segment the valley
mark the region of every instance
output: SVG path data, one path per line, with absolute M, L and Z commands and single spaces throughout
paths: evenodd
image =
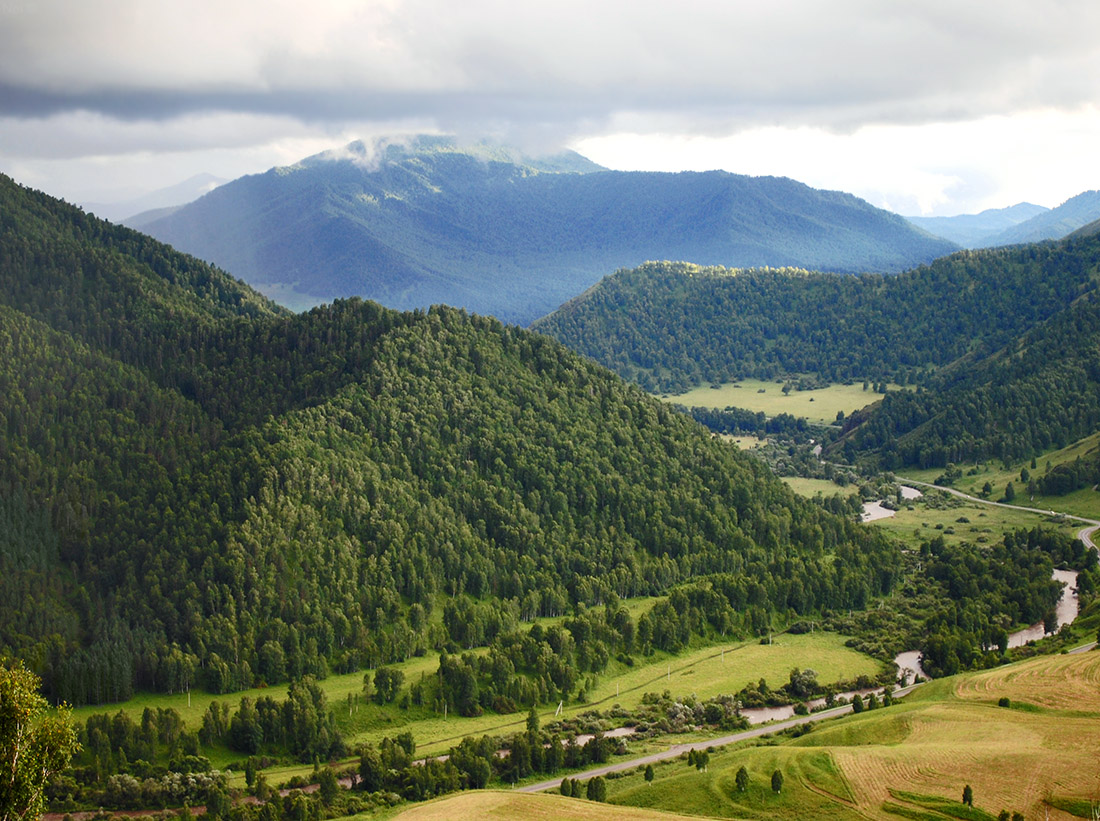
M 0 821 L 486 821 L 722 818 L 746 821 L 1100 821 L 1100 39 L 1100 5 L 1083 0 L 1049 3 L 598 2 L 68 2 L 0 1 Z
M 1072 517 L 1093 512 L 1097 436 L 1087 402 L 1097 377 L 1088 361 L 1099 250 L 1095 239 L 948 257 L 894 277 L 654 263 L 615 274 L 529 331 L 444 306 L 401 313 L 355 299 L 292 314 L 215 268 L 4 180 L 0 320 L 5 435 L 0 476 L 0 585 L 12 605 L 0 620 L 2 651 L 31 663 L 50 699 L 70 701 L 82 751 L 49 788 L 54 811 L 201 805 L 212 818 L 391 816 L 408 804 L 470 788 L 543 789 L 564 779 L 606 777 L 607 801 L 651 809 L 734 816 L 939 817 L 956 766 L 949 752 L 969 740 L 979 798 L 1027 808 L 1077 806 L 1087 788 L 1042 769 L 1041 784 L 1011 793 L 985 762 L 995 748 L 974 698 L 950 684 L 1020 668 L 1041 679 L 1060 652 L 1089 646 L 1099 627 L 1096 554 Z M 1037 707 L 994 712 L 996 733 L 1050 739 Z M 620 377 L 565 347 L 582 328 L 593 352 L 618 350 Z M 1019 495 L 1000 506 L 941 493 L 937 479 L 995 501 L 1016 482 Z M 896 659 L 935 679 L 912 690 L 898 689 Z M 1033 402 L 1006 433 L 997 420 L 1021 395 Z M 687 780 L 670 769 L 687 753 L 710 756 Z M 1049 676 L 1092 680 L 1092 653 L 1081 661 Z M 674 345 L 660 349 L 660 324 L 685 329 Z M 1048 387 L 1053 363 L 1078 393 Z M 1076 586 L 1075 609 L 1058 609 L 1066 579 Z M 859 522 L 866 502 L 882 505 L 882 519 Z M 784 774 L 786 790 L 768 790 L 764 774 Z M 749 788 L 730 788 L 740 766 L 751 772 Z M 940 722 L 952 724 L 945 743 L 929 742 Z M 652 786 L 641 780 L 647 759 L 658 769 Z M 912 344 L 883 345 L 906 327 Z

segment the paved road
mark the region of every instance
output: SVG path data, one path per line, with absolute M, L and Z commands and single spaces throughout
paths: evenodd
M 779 732 L 788 728 L 808 723 L 842 716 L 852 711 L 852 704 L 846 704 L 811 714 L 760 726 L 729 735 L 698 742 L 673 745 L 666 750 L 617 762 L 567 776 L 572 779 L 585 780 L 598 776 L 630 769 L 678 757 L 682 754 L 691 750 L 705 750 L 709 747 L 720 746 Z M 520 792 L 538 792 L 559 787 L 562 779 L 558 778 L 518 788 Z M 903 688 L 895 688 L 894 698 L 906 695 L 919 685 L 910 685 Z
M 673 745 L 667 750 L 598 767 L 567 777 L 584 780 L 674 758 L 690 750 L 704 750 L 709 747 L 724 745 L 758 737 L 810 722 L 838 717 L 851 712 L 852 706 L 848 704 L 815 713 L 757 727 L 730 735 L 693 743 Z M 981 504 L 1014 509 L 1051 516 L 1055 511 L 986 500 L 964 493 L 953 488 L 939 486 L 929 483 L 898 477 L 898 483 L 947 492 L 957 497 Z M 1092 539 L 1094 534 L 1100 527 L 1100 521 L 1069 514 L 1057 514 L 1086 524 L 1077 535 L 1088 548 L 1100 551 Z M 539 792 L 560 786 L 561 778 L 521 787 L 520 792 Z M 918 684 L 895 690 L 894 697 L 906 696 Z M 1068 651 L 1078 653 L 1091 650 L 1096 646 L 1096 642 Z
M 1100 551 L 1092 539 L 1094 532 L 1100 528 L 1100 521 L 1065 513 L 1061 513 L 1048 509 L 1042 509 L 1025 506 L 987 500 L 964 493 L 956 489 L 915 480 L 897 477 L 897 481 L 902 484 L 943 491 L 960 498 L 970 501 L 991 506 L 1014 509 L 1046 515 L 1060 515 L 1067 519 L 1085 523 L 1086 527 L 1082 528 L 1077 535 L 1087 547 Z

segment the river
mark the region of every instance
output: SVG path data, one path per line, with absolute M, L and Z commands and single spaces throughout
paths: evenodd
M 1057 623 L 1059 628 L 1074 621 L 1078 615 L 1079 605 L 1076 587 L 1078 575 L 1076 571 L 1055 569 L 1052 575 L 1053 579 L 1063 584 L 1062 594 L 1056 606 Z M 919 650 L 910 650 L 898 654 L 894 659 L 899 671 L 899 677 L 905 677 L 908 682 L 914 681 L 916 676 L 929 678 L 921 666 L 921 656 Z M 1046 635 L 1043 623 L 1038 623 L 1008 635 L 1008 648 L 1021 647 L 1029 642 L 1041 639 Z

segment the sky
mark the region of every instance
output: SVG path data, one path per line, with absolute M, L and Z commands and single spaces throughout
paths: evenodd
M 0 170 L 25 184 L 80 203 L 125 200 L 203 172 L 234 179 L 356 140 L 423 132 L 502 140 L 533 153 L 570 147 L 602 165 L 621 170 L 711 170 L 792 177 L 815 187 L 847 191 L 902 214 L 952 215 L 1028 201 L 1051 207 L 1100 183 L 1100 4 L 1092 0 L 829 0 L 460 0 L 338 0 L 239 2 L 235 0 L 0 0 Z

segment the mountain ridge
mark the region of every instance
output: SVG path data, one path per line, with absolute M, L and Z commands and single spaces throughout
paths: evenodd
M 907 220 L 934 235 L 939 236 L 954 242 L 965 248 L 985 247 L 984 240 L 991 236 L 1048 211 L 1047 207 L 1021 202 L 1009 207 L 988 209 L 976 214 L 963 214 L 947 217 L 906 216 Z
M 957 246 L 917 230 L 902 218 L 841 192 L 818 191 L 786 178 L 754 178 L 722 172 L 619 172 L 602 169 L 574 154 L 538 162 L 484 147 L 471 151 L 439 137 L 434 141 L 376 147 L 353 146 L 231 182 L 183 209 L 142 226 L 144 230 L 179 249 L 214 261 L 263 290 L 292 289 L 307 303 L 360 294 L 401 310 L 444 303 L 524 324 L 543 315 L 596 282 L 605 272 L 651 259 L 689 259 L 696 262 L 753 265 L 801 265 L 845 272 L 901 270 L 953 250 Z
M 985 239 L 990 247 L 1060 239 L 1089 223 L 1100 218 L 1100 190 L 1088 190 L 1070 198 L 1056 207 Z

